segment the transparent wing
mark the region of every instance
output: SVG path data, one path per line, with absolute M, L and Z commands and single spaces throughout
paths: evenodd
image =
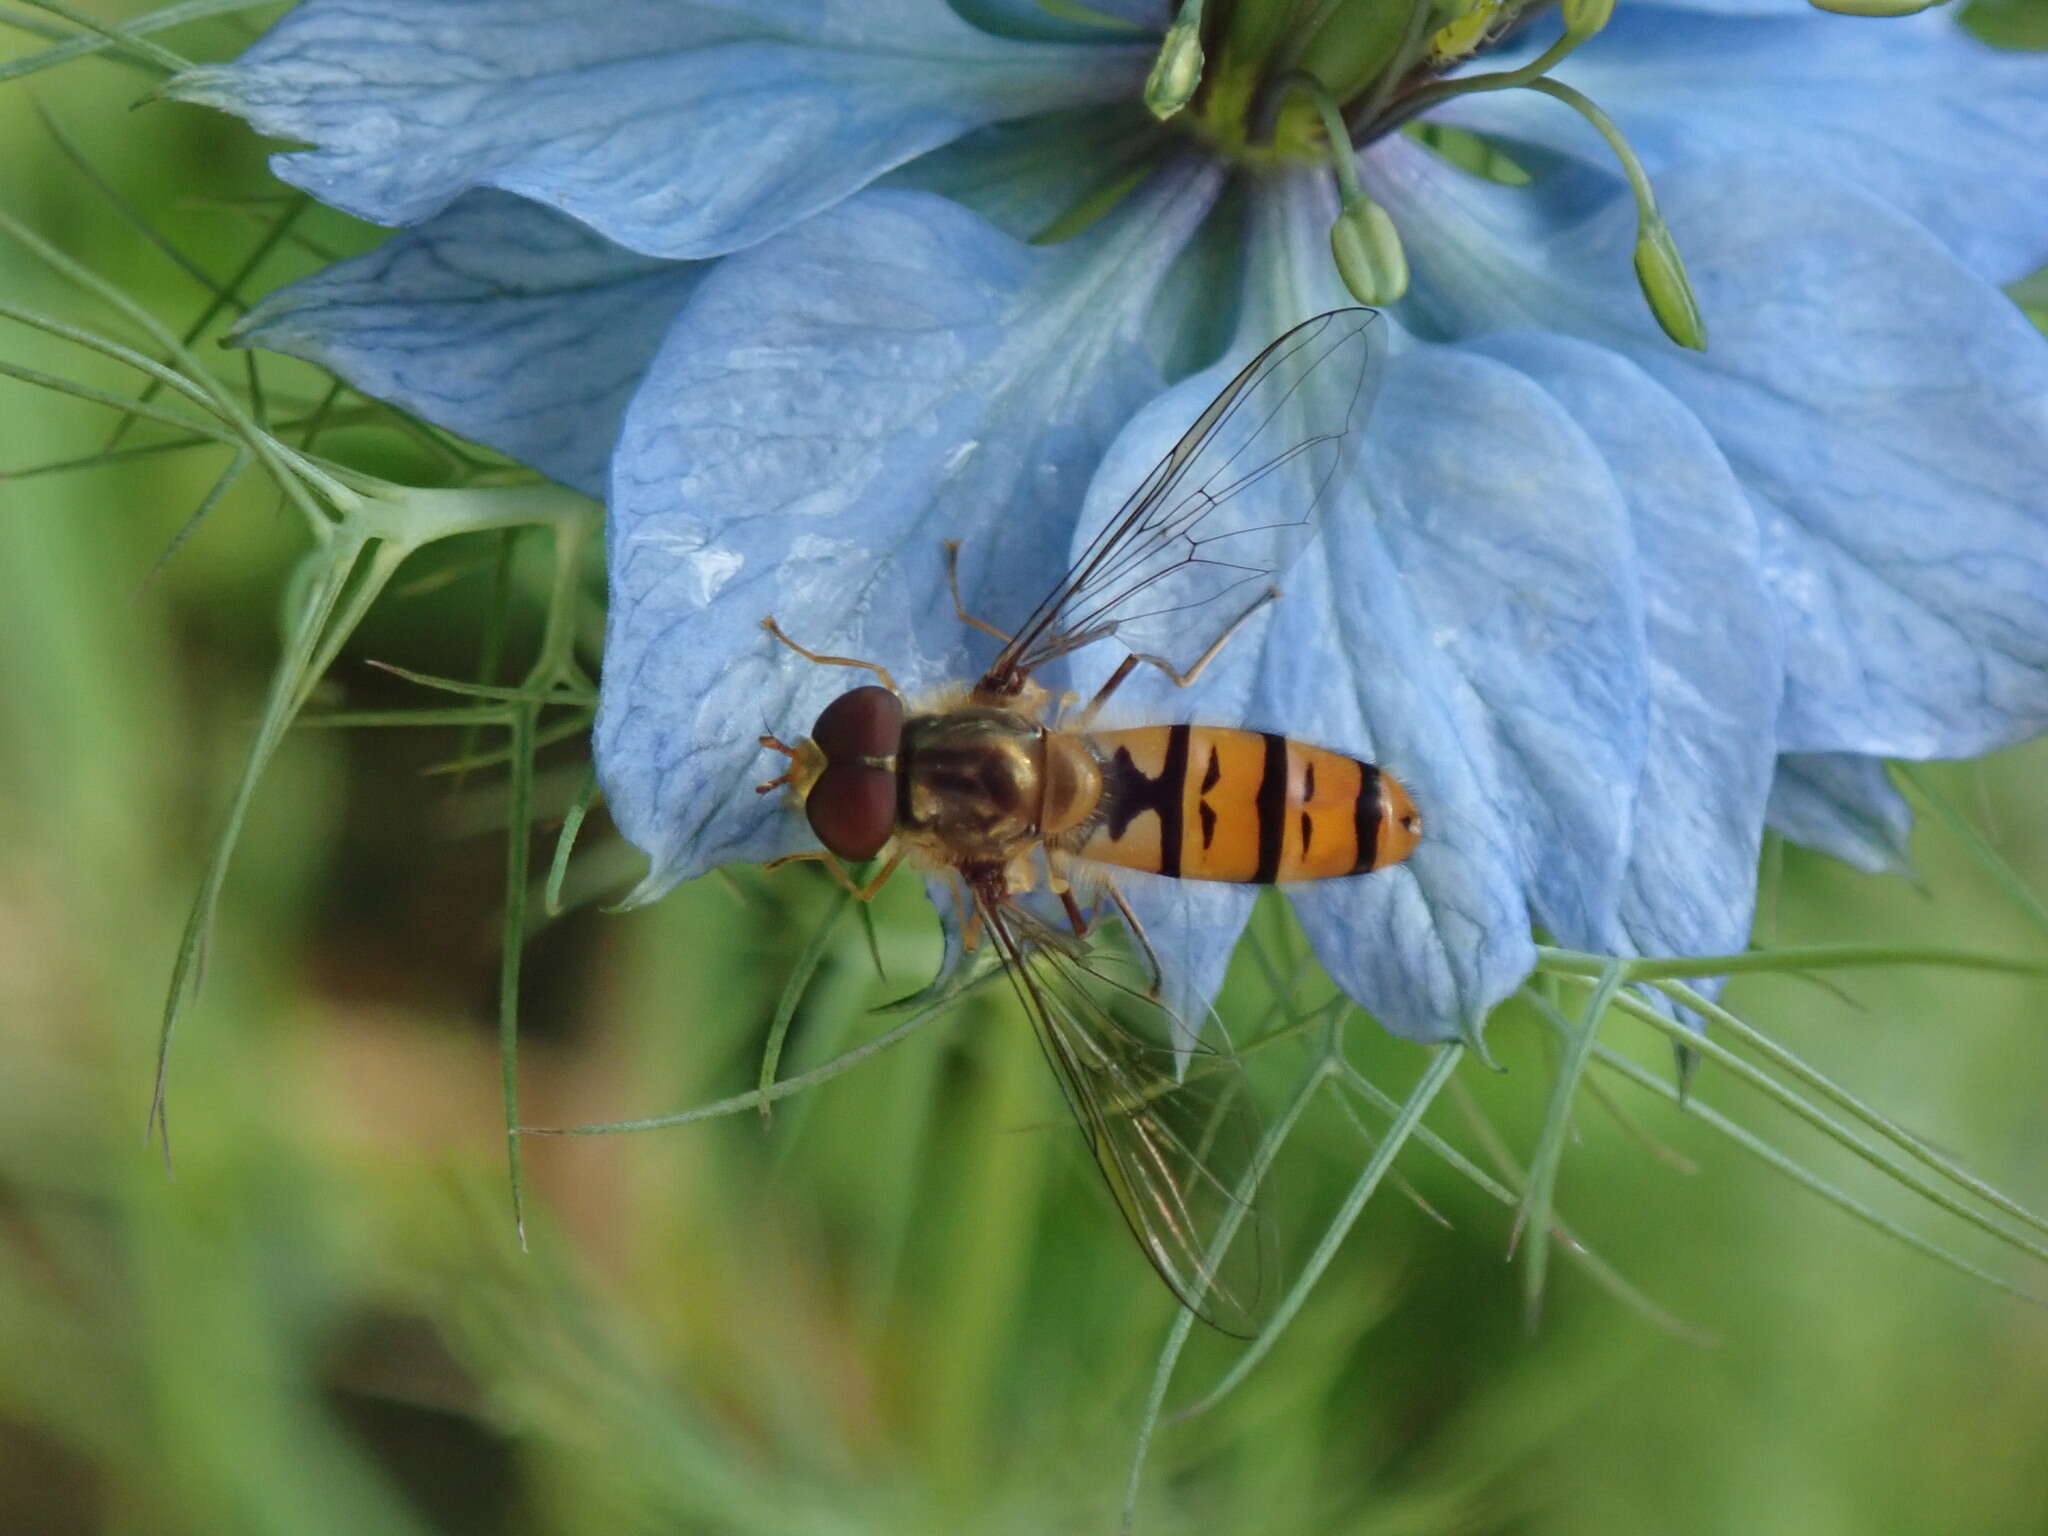
M 1384 356 L 1386 326 L 1376 311 L 1355 307 L 1319 315 L 1277 338 L 1231 379 L 1124 501 L 1110 512 L 1067 574 L 1015 632 L 983 680 L 984 687 L 1006 691 L 1042 664 L 1114 633 L 1135 649 L 1186 667 L 1259 598 L 1310 537 L 1318 510 L 1353 464 Z
M 1253 1204 L 1250 1175 L 1261 1132 L 1236 1059 L 1203 1050 L 1183 1078 L 1175 1073 L 1175 1051 L 1136 1032 L 1172 1022 L 1160 1002 L 1112 977 L 1082 946 L 1015 905 L 977 899 L 982 920 L 1036 1029 L 1042 1048 L 1126 1223 L 1153 1267 L 1181 1302 L 1220 1331 L 1243 1338 L 1254 1335 L 1279 1290 L 1273 1230 Z

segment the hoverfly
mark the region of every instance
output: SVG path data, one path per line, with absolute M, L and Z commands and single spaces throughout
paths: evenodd
M 987 942 L 1009 977 L 1122 1215 L 1153 1267 L 1183 1304 L 1226 1333 L 1251 1334 L 1274 1286 L 1242 1183 L 1258 1126 L 1228 1052 L 1188 1072 L 1170 1044 L 1190 1038 L 1160 999 L 1160 965 L 1108 866 L 1188 879 L 1267 883 L 1358 875 L 1405 859 L 1421 837 L 1420 815 L 1401 784 L 1369 762 L 1277 734 L 1189 723 L 1094 730 L 1097 714 L 1141 661 L 1189 685 L 1255 611 L 1278 595 L 1270 582 L 1310 533 L 1314 513 L 1356 449 L 1384 347 L 1384 326 L 1370 309 L 1327 312 L 1286 332 L 1237 373 L 1116 511 L 1054 588 L 1012 632 L 968 614 L 959 594 L 956 545 L 947 549 L 956 612 L 1002 646 L 978 681 L 909 702 L 881 663 L 811 652 L 764 618 L 773 637 L 816 664 L 868 670 L 878 681 L 838 695 L 794 748 L 768 735 L 760 741 L 793 761 L 762 793 L 786 784 L 824 849 L 789 857 L 824 860 L 845 889 L 867 900 L 904 860 L 951 885 L 960 903 L 964 949 Z M 1076 883 L 1114 904 L 1150 967 L 1149 986 L 1118 980 L 1085 943 L 1093 918 L 1076 898 Z M 1052 695 L 1035 675 L 1049 663 L 1115 634 L 1130 649 L 1086 704 Z M 1061 901 L 1071 936 L 1016 899 L 1042 886 Z M 843 865 L 877 859 L 880 871 L 858 888 Z M 1183 667 L 1165 652 L 1201 647 Z

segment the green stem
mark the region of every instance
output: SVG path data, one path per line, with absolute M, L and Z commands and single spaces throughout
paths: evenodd
M 2048 1300 L 1937 1246 L 1802 1167 L 1791 1158 L 1694 1097 L 1681 1104 L 1684 1112 L 1846 1213 L 1894 1239 L 1965 1274 L 2036 1305 L 2048 1305 Z M 1608 1047 L 1595 1046 L 1594 1059 L 1604 1067 L 1674 1104 L 1680 1103 L 1679 1090 Z
M 831 947 L 838 927 L 848 911 L 859 902 L 857 896 L 850 890 L 843 894 L 827 919 L 819 924 L 788 978 L 771 1021 L 761 1059 L 757 1081 L 759 1097 L 758 1110 L 765 1126 L 772 1121 L 772 1100 L 768 1092 L 774 1087 L 787 1034 L 795 1014 L 817 971 Z
M 1866 1105 L 1817 1069 L 1746 1023 L 1740 1016 L 1685 986 L 1664 982 L 1659 989 L 1714 1024 L 1723 1028 L 1773 1064 L 1789 1072 L 1819 1094 L 1974 1195 L 2033 1229 L 2048 1235 L 2048 1220 L 1969 1172 L 1965 1167 L 1887 1116 Z
M 1328 142 L 1328 155 L 1344 202 L 1347 206 L 1362 197 L 1350 136 L 1339 107 L 1329 91 L 1317 77 L 1305 71 L 1295 71 L 1279 80 L 1273 100 L 1275 120 L 1289 95 L 1299 93 L 1308 98 L 1320 116 Z
M 625 1134 L 664 1129 L 737 1114 L 794 1095 L 849 1071 L 871 1057 L 898 1044 L 935 1017 L 954 1008 L 955 998 L 950 992 L 881 1035 L 848 1050 L 806 1072 L 779 1080 L 767 1089 L 757 1089 L 681 1111 L 629 1121 L 590 1123 L 565 1127 L 520 1126 L 519 1134 L 530 1136 L 591 1136 Z
M 1196 1317 L 1188 1307 L 1179 1308 L 1160 1354 L 1140 1422 L 1138 1438 L 1128 1476 L 1120 1530 L 1126 1536 L 1133 1530 L 1142 1474 L 1177 1364 Z M 1304 1076 L 1286 1110 L 1264 1133 L 1248 1174 L 1248 1184 L 1255 1189 L 1330 1071 L 1333 1057 L 1324 1057 L 1314 1064 Z
M 1531 87 L 1587 39 L 1567 32 L 1548 49 L 1528 64 L 1515 69 L 1445 80 L 1423 88 L 1403 99 L 1400 105 L 1402 117 L 1412 117 L 1446 101 L 1468 94 Z M 1379 130 L 1379 103 L 1365 120 Z
M 1615 1006 L 1716 1063 L 1864 1161 L 1956 1217 L 2038 1259 L 2048 1260 L 2048 1249 L 1972 1207 L 1829 1116 L 1816 1105 L 1713 1040 L 1666 1017 L 1664 1013 L 1624 992 L 1616 996 Z M 1711 1014 L 1725 1011 L 1694 995 L 1686 1006 L 1705 1009 Z
M 2048 976 L 2048 961 L 2037 961 L 1942 948 L 1861 944 L 1839 944 L 1795 947 L 1716 956 L 1637 959 L 1630 961 L 1632 980 L 1653 982 L 1750 973 L 1766 973 L 1893 965 L 1933 966 L 2032 976 Z M 1537 969 L 1546 974 L 1599 977 L 1611 962 L 1611 957 L 1547 946 L 1537 946 Z
M 1631 978 L 1631 964 L 1613 959 L 1601 975 L 1581 1019 L 1566 1041 L 1566 1048 L 1554 1078 L 1528 1180 L 1516 1217 L 1516 1229 L 1529 1243 L 1523 1272 L 1525 1317 L 1532 1334 L 1539 1320 L 1547 1272 L 1556 1183 L 1571 1117 L 1572 1106 L 1602 1020 L 1621 987 Z
M 1463 1055 L 1463 1046 L 1453 1043 L 1439 1046 L 1430 1062 L 1322 1236 L 1300 1276 L 1257 1336 L 1215 1387 L 1177 1414 L 1176 1419 L 1192 1418 L 1210 1409 L 1244 1381 L 1298 1314 L 1386 1172 Z
M 1555 80 L 1539 78 L 1526 82 L 1526 88 L 1550 96 L 1577 111 L 1606 141 L 1619 162 L 1630 184 L 1640 220 L 1647 223 L 1659 218 L 1649 177 L 1629 144 L 1611 118 L 1582 92 Z

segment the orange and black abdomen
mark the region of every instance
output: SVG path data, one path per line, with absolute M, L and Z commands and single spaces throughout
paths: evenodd
M 1073 851 L 1086 858 L 1183 878 L 1266 883 L 1345 876 L 1385 867 L 1406 858 L 1420 837 L 1420 819 L 1399 781 L 1367 763 L 1283 736 L 1241 729 L 1177 725 L 1089 733 L 1103 765 L 1104 795 L 1088 837 Z

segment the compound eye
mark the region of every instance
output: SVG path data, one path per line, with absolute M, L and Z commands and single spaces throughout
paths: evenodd
M 805 798 L 805 815 L 818 840 L 832 853 L 853 863 L 874 857 L 894 833 L 896 818 L 896 772 L 864 763 L 842 762 L 827 766 Z
M 871 685 L 850 690 L 829 703 L 818 717 L 810 736 L 831 764 L 867 757 L 893 757 L 899 749 L 904 714 L 901 700 L 887 688 Z

